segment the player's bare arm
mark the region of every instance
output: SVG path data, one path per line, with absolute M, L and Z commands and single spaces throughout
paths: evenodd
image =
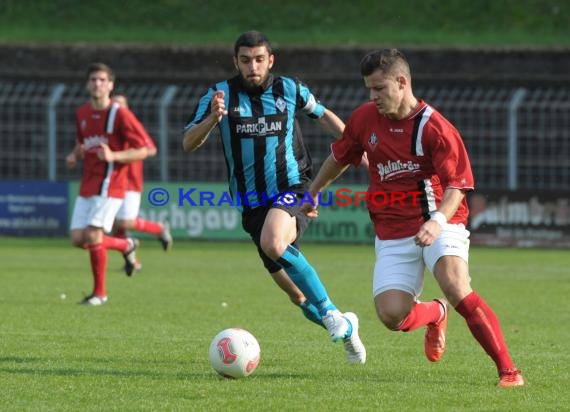
M 337 139 L 341 137 L 345 127 L 344 123 L 336 114 L 326 108 L 323 114 L 317 121 L 326 133 L 330 134 Z
M 345 164 L 345 166 L 338 164 L 331 153 L 324 161 L 317 175 L 311 184 L 309 189 L 309 193 L 313 201 L 314 205 L 306 203 L 303 206 L 303 210 L 307 216 L 315 219 L 318 215 L 317 205 L 318 193 L 321 192 L 339 177 L 350 166 Z
M 453 188 L 447 188 L 445 191 L 441 202 L 436 213 L 440 215 L 425 222 L 420 228 L 415 237 L 415 241 L 418 246 L 429 246 L 437 239 L 441 232 L 442 228 L 442 223 L 446 222 L 453 217 L 462 201 L 465 196 L 465 192 L 461 189 Z
M 101 144 L 98 153 L 99 159 L 108 162 L 130 163 L 138 160 L 142 160 L 146 158 L 148 154 L 148 150 L 147 147 L 136 148 L 132 148 L 124 150 L 118 151 L 112 151 L 107 144 Z
M 369 162 L 367 154 L 367 152 L 364 152 L 362 156 L 360 166 L 364 167 L 366 171 L 369 167 Z
M 322 117 L 318 119 L 318 121 L 323 129 L 328 133 L 332 135 L 337 139 L 341 139 L 345 126 L 344 122 L 334 113 L 330 110 L 326 109 Z M 368 158 L 366 152 L 365 152 L 362 157 L 360 165 L 367 169 L 369 165 Z
M 183 149 L 187 152 L 191 152 L 199 148 L 207 139 L 213 129 L 221 120 L 224 115 L 227 115 L 224 99 L 224 91 L 218 91 L 213 94 L 211 102 L 211 111 L 209 116 L 201 122 L 193 126 L 184 133 L 183 142 Z

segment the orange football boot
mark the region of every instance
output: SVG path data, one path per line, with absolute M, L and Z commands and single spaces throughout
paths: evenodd
M 428 360 L 432 362 L 436 362 L 440 360 L 443 355 L 446 345 L 446 333 L 448 313 L 448 308 L 447 301 L 443 299 L 433 299 L 436 301 L 443 307 L 444 311 L 442 318 L 437 322 L 428 324 L 425 335 L 424 344 L 425 354 Z
M 509 369 L 500 371 L 499 375 L 500 379 L 497 385 L 499 387 L 508 387 L 523 386 L 525 383 L 520 370 L 516 369 Z

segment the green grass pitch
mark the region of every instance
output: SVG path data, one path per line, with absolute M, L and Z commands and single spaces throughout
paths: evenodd
M 144 240 L 140 252 L 144 271 L 129 279 L 121 271 L 122 259 L 117 252 L 110 252 L 107 280 L 109 303 L 102 307 L 84 307 L 76 304 L 92 287 L 87 253 L 73 248 L 64 240 L 2 238 L 0 244 L 0 411 L 120 411 L 193 410 L 304 411 L 310 410 L 459 411 L 559 411 L 568 409 L 570 318 L 570 254 L 566 251 L 491 249 L 473 248 L 471 255 L 472 285 L 498 313 L 512 355 L 528 382 L 524 388 L 496 389 L 497 376 L 493 363 L 471 337 L 462 318 L 453 310 L 449 319 L 447 352 L 439 363 L 431 364 L 423 356 L 423 330 L 406 334 L 389 332 L 377 321 L 371 298 L 371 274 L 374 258 L 372 245 L 303 244 L 305 254 L 318 270 L 332 298 L 341 310 L 356 312 L 360 317 L 361 337 L 369 352 L 367 365 L 347 365 L 341 343 L 331 344 L 324 330 L 307 321 L 264 272 L 252 244 L 245 243 L 178 242 L 167 255 L 153 239 Z M 242 327 L 255 334 L 262 348 L 262 360 L 255 374 L 245 379 L 232 381 L 220 378 L 209 366 L 207 349 L 214 334 L 227 327 Z M 423 300 L 440 296 L 433 278 L 427 274 Z

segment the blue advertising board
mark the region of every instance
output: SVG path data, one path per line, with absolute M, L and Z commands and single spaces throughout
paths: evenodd
M 22 181 L 0 181 L 0 235 L 34 236 L 38 235 L 45 236 L 65 236 L 68 231 L 68 183 L 64 182 Z

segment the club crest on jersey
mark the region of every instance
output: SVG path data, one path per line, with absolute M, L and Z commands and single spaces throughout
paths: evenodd
M 276 100 L 275 106 L 281 111 L 279 112 L 284 112 L 284 111 L 286 108 L 286 103 L 281 97 L 277 97 L 279 98 Z
M 288 206 L 295 205 L 296 201 L 296 196 L 292 193 L 288 192 L 279 196 L 276 202 L 278 204 L 284 206 Z
M 82 130 L 85 130 L 87 126 L 87 124 L 86 120 L 82 119 L 84 120 L 81 120 L 80 126 Z
M 378 142 L 378 140 L 376 134 L 373 132 L 370 136 L 368 140 L 368 144 L 371 146 L 375 146 Z

